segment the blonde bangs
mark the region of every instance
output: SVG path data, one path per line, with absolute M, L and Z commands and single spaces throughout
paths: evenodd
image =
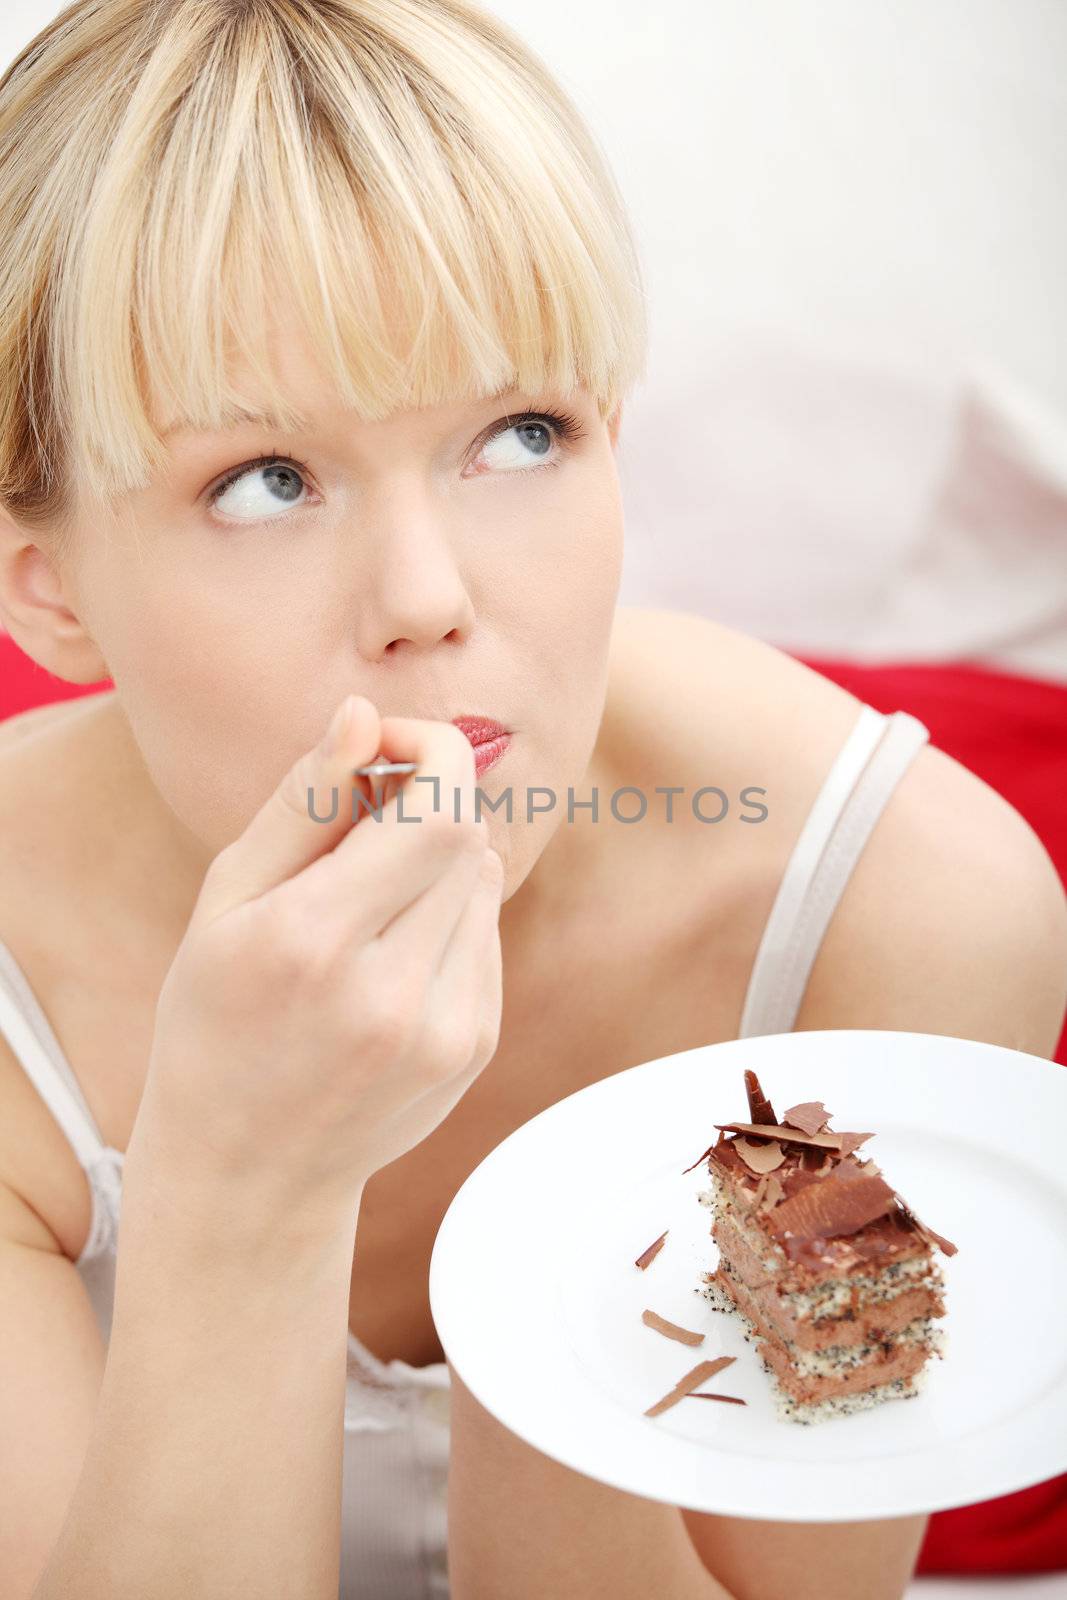
M 83 492 L 106 500 L 143 486 L 167 455 L 163 433 L 171 427 L 222 428 L 249 414 L 286 433 L 301 426 L 272 361 L 269 329 L 297 320 L 326 382 L 362 419 L 501 391 L 588 388 L 605 418 L 643 374 L 647 334 L 640 266 L 623 205 L 607 164 L 581 117 L 539 59 L 495 17 L 463 0 L 77 0 L 31 43 L 0 81 L 0 213 L 7 219 L 0 271 L 2 367 L 0 410 L 0 498 L 17 519 L 61 524 Z M 249 372 L 249 391 L 233 386 L 233 357 Z M 30 124 L 50 130 L 34 144 Z

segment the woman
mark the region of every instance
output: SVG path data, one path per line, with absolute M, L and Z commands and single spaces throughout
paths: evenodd
M 10 1600 L 131 1596 L 472 1597 L 899 1597 L 927 1519 L 807 1526 L 703 1516 L 611 1490 L 536 1453 L 485 1413 L 445 1361 L 426 1301 L 428 1256 L 444 1210 L 468 1172 L 516 1126 L 574 1090 L 642 1060 L 779 1026 L 900 1028 L 954 1034 L 1051 1054 L 1064 1010 L 1065 903 L 1047 855 L 1020 816 L 900 717 L 884 724 L 852 697 L 772 648 L 696 617 L 616 608 L 623 531 L 615 458 L 623 399 L 643 370 L 645 326 L 636 256 L 609 170 L 566 96 L 514 34 L 464 0 L 77 0 L 27 47 L 0 82 L 2 622 L 30 657 L 69 682 L 115 686 L 7 741 L 0 763 L 4 1025 L 0 1066 L 0 1256 L 4 1382 L 0 1387 L 0 1587 Z M 816 799 L 839 813 L 876 742 L 880 765 L 855 821 L 857 861 L 824 936 L 810 933 L 792 990 L 757 953 L 788 864 L 804 867 Z M 431 785 L 404 784 L 402 829 L 394 779 L 379 823 L 346 805 L 352 772 L 381 751 L 461 796 L 461 821 L 431 809 Z M 453 720 L 490 716 L 507 729 L 487 770 Z M 472 815 L 475 781 L 493 803 L 510 787 L 515 808 Z M 658 788 L 681 790 L 670 824 Z

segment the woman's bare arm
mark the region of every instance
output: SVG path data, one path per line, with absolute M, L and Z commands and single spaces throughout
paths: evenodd
M 331 1232 L 254 1220 L 255 1183 L 238 1214 L 232 1185 L 216 1193 L 180 1169 L 166 1177 L 156 1168 L 151 1176 L 127 1170 L 119 1247 L 114 1320 L 102 1384 L 83 1464 L 58 1537 L 31 1600 L 186 1600 L 193 1595 L 235 1595 L 260 1600 L 292 1595 L 304 1600 L 336 1600 L 339 1579 L 341 1481 L 348 1302 L 358 1207 Z M 33 1451 L 33 1416 L 28 1415 L 29 1436 L 3 1444 L 5 1450 Z
M 732 1592 L 704 1566 L 686 1532 L 677 1507 L 621 1491 L 569 1468 L 530 1446 L 485 1410 L 449 1364 L 451 1383 L 451 1449 L 448 1490 L 449 1589 L 454 1600 L 584 1600 L 603 1595 L 615 1600 L 734 1600 Z
M 459 728 L 425 719 L 382 719 L 366 697 L 347 696 L 318 745 L 300 755 L 239 837 L 214 857 L 160 995 L 146 1081 L 126 1154 L 112 1331 L 93 1427 L 67 1517 L 32 1600 L 184 1600 L 189 1595 L 336 1600 L 340 1568 L 344 1398 L 351 1275 L 359 1208 L 368 1176 L 416 1145 L 441 1122 L 497 1049 L 502 991 L 498 920 L 504 868 L 474 810 L 475 754 Z M 422 827 L 399 829 L 399 797 L 384 804 L 384 832 L 368 832 L 341 813 L 323 827 L 313 818 L 307 799 L 316 784 L 346 776 L 378 752 L 426 768 L 460 797 L 461 826 L 421 790 L 404 816 Z

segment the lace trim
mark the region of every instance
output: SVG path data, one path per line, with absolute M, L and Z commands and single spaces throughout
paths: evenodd
M 446 1363 L 435 1363 L 425 1367 L 413 1367 L 399 1358 L 384 1364 L 350 1332 L 348 1338 L 347 1376 L 348 1382 L 345 1411 L 345 1428 L 398 1426 L 406 1422 L 413 1407 L 419 1405 L 440 1421 L 447 1422 L 450 1408 L 450 1377 Z

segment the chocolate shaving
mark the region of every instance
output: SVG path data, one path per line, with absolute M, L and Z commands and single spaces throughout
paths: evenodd
M 896 1198 L 905 1214 L 915 1225 L 921 1236 L 936 1243 L 947 1257 L 958 1253 L 958 1247 L 921 1221 L 897 1192 Z
M 771 1173 L 767 1178 L 767 1186 L 764 1194 L 761 1198 L 761 1210 L 766 1211 L 774 1208 L 783 1197 L 784 1191 L 781 1183 L 775 1174 Z
M 700 1345 L 705 1338 L 705 1334 L 686 1329 L 662 1317 L 654 1311 L 646 1309 L 642 1314 L 642 1320 L 646 1325 L 667 1336 L 687 1345 L 693 1346 Z
M 741 1398 L 713 1392 L 691 1392 L 684 1398 L 693 1398 L 713 1400 L 744 1405 L 748 1404 L 745 1400 Z
M 785 1161 L 785 1154 L 780 1144 L 775 1141 L 755 1144 L 741 1136 L 733 1142 L 733 1147 L 748 1167 L 753 1171 L 760 1174 L 771 1172 Z
M 636 1259 L 634 1264 L 642 1270 L 646 1269 L 658 1253 L 661 1248 L 669 1230 L 668 1228 Z
M 782 1238 L 791 1257 L 813 1240 L 856 1233 L 868 1223 L 885 1214 L 896 1201 L 895 1193 L 881 1177 L 858 1175 L 843 1183 L 835 1176 L 808 1185 L 776 1208 L 771 1215 L 770 1225 L 776 1236 Z
M 831 1115 L 822 1102 L 804 1102 L 787 1110 L 782 1117 L 782 1122 L 809 1134 L 814 1134 L 827 1129 Z
M 810 1135 L 783 1125 L 734 1123 L 715 1126 L 722 1131 L 756 1136 L 765 1140 L 774 1139 L 785 1143 L 816 1146 L 825 1149 L 840 1150 L 841 1140 L 845 1136 L 839 1133 L 823 1133 Z
M 825 1150 L 811 1146 L 804 1146 L 800 1152 L 800 1165 L 802 1169 L 820 1175 L 830 1170 L 834 1163 L 835 1152 Z
M 744 1078 L 750 1114 L 753 1123 L 774 1125 L 777 1120 L 772 1105 L 763 1092 L 756 1074 L 753 1070 L 745 1070 Z
M 701 1156 L 688 1167 L 683 1169 L 682 1176 L 690 1171 L 707 1157 L 715 1147 L 714 1143 L 704 1151 Z
M 842 1155 L 849 1155 L 874 1134 L 870 1132 L 864 1133 L 846 1132 L 840 1135 L 841 1142 L 840 1149 Z
M 786 1196 L 791 1197 L 805 1187 L 818 1182 L 819 1178 L 814 1172 L 810 1172 L 801 1167 L 797 1167 L 790 1171 L 783 1172 L 781 1179 Z
M 834 1163 L 835 1174 L 841 1182 L 851 1181 L 868 1176 L 877 1176 L 879 1173 L 867 1173 L 866 1164 L 858 1162 L 848 1158 L 842 1158 Z
M 698 1364 L 680 1379 L 675 1388 L 645 1411 L 644 1416 L 655 1416 L 670 1408 L 693 1390 L 716 1373 L 734 1362 L 736 1357 L 723 1356 L 712 1360 L 707 1360 Z

